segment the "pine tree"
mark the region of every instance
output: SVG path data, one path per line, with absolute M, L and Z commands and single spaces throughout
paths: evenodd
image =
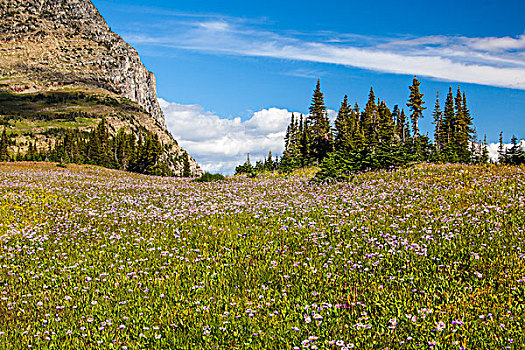
M 422 113 L 424 109 L 427 109 L 422 105 L 426 102 L 423 101 L 423 95 L 420 91 L 420 81 L 414 76 L 412 85 L 409 87 L 410 91 L 409 101 L 408 101 L 407 105 L 412 112 L 411 117 L 414 138 L 419 138 L 419 124 L 418 126 L 419 119 L 424 118 Z
M 90 132 L 89 139 L 86 149 L 85 159 L 86 159 L 88 164 L 98 165 L 102 165 L 103 153 L 101 142 L 98 130 L 98 126 Z
M 439 97 L 439 92 L 437 92 L 436 99 L 436 101 L 433 113 L 433 117 L 434 121 L 433 122 L 435 126 L 434 138 L 436 147 L 439 153 L 443 146 L 443 113 L 441 110 L 440 102 Z
M 506 153 L 505 148 L 503 142 L 503 132 L 500 132 L 499 138 L 498 157 L 498 163 L 503 164 L 507 163 L 506 162 Z
M 10 161 L 9 160 L 8 146 L 9 140 L 6 131 L 5 127 L 0 138 L 0 162 Z
M 520 147 L 518 139 L 514 134 L 511 140 L 511 146 L 509 150 L 507 155 L 508 159 L 508 164 L 515 165 L 519 164 L 518 157 L 520 153 Z
M 401 143 L 401 139 L 400 135 L 401 135 L 399 124 L 400 114 L 399 105 L 395 104 L 393 109 L 392 112 L 392 118 L 394 122 L 395 126 L 394 130 L 395 132 L 395 136 L 398 142 Z
M 299 150 L 301 161 L 301 166 L 305 166 L 310 164 L 311 160 L 310 141 L 310 135 L 309 131 L 308 119 L 303 117 L 302 113 L 300 119 L 299 133 L 300 137 L 299 144 Z
M 394 139 L 395 131 L 395 126 L 391 111 L 389 109 L 384 101 L 381 101 L 378 106 L 378 137 L 380 144 L 384 147 L 391 147 L 393 143 Z
M 308 131 L 311 136 L 311 146 L 310 148 L 311 154 L 315 161 L 320 162 L 333 150 L 333 137 L 328 116 L 326 107 L 324 103 L 324 99 L 323 94 L 320 89 L 320 80 L 318 80 L 312 99 L 311 105 L 309 109 L 308 126 Z
M 372 86 L 371 86 L 367 103 L 363 112 L 360 119 L 362 127 L 362 131 L 364 136 L 364 140 L 367 146 L 373 149 L 378 142 L 378 122 L 377 109 L 376 98 Z
M 275 163 L 274 163 L 271 150 L 269 150 L 269 153 L 267 158 L 264 158 L 263 166 L 263 170 L 266 171 L 273 171 L 275 168 Z
M 481 154 L 480 163 L 485 164 L 489 162 L 489 153 L 487 143 L 487 138 L 485 134 L 482 146 L 482 150 Z
M 185 152 L 184 151 L 183 158 L 183 169 L 182 176 L 185 177 L 189 177 L 191 176 L 191 172 L 189 159 L 189 155 Z
M 467 106 L 466 92 L 463 92 L 461 98 L 461 103 L 459 107 L 460 112 L 457 118 L 459 127 L 459 133 L 457 136 L 460 159 L 461 162 L 468 163 L 472 161 L 472 153 L 469 148 L 469 145 L 472 145 L 475 139 L 472 116 Z M 460 91 L 458 87 L 458 94 Z
M 442 148 L 446 161 L 453 162 L 457 161 L 457 157 L 456 152 L 454 145 L 456 125 L 456 116 L 454 106 L 454 99 L 451 86 L 449 88 L 449 92 L 446 99 L 445 104 L 443 115 L 442 124 L 442 131 L 441 135 L 442 141 Z
M 285 152 L 290 152 L 291 144 L 294 132 L 293 127 L 294 129 L 295 123 L 295 118 L 294 113 L 292 113 L 291 120 L 290 124 L 288 125 L 287 130 L 285 136 Z
M 283 167 L 286 168 L 285 171 L 290 171 L 300 166 L 301 164 L 301 153 L 300 148 L 302 128 L 303 119 L 302 115 L 299 123 L 292 112 L 291 120 L 287 130 L 285 141 L 285 149 L 283 153 Z M 271 158 L 271 151 L 268 159 L 265 159 L 264 166 L 265 170 L 273 170 L 274 166 L 274 162 Z M 271 169 L 266 168 L 271 167 Z
M 363 128 L 360 121 L 360 115 L 361 117 L 360 109 L 358 105 L 357 101 L 356 101 L 352 110 L 350 116 L 351 141 L 352 151 L 360 151 L 364 148 L 365 140 L 363 132 Z
M 397 105 L 394 107 L 394 111 L 393 116 L 395 116 L 396 126 L 396 130 L 397 136 L 402 144 L 406 143 L 410 137 L 408 121 L 407 121 L 404 109 L 401 109 L 401 111 L 399 111 L 399 107 Z M 397 106 L 397 111 L 396 109 Z
M 348 152 L 351 147 L 350 143 L 352 138 L 351 133 L 351 129 L 350 120 L 351 116 L 350 107 L 348 103 L 348 99 L 347 95 L 345 95 L 340 108 L 336 119 L 334 124 L 335 126 L 335 150 L 337 151 Z
M 455 101 L 455 122 L 454 137 L 453 142 L 454 142 L 453 146 L 458 157 L 458 161 L 462 161 L 464 157 L 463 147 L 465 143 L 465 132 L 463 122 L 464 122 L 463 107 L 462 97 L 459 85 L 457 91 L 454 101 Z

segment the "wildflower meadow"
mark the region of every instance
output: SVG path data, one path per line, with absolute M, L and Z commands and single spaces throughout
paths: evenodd
M 519 349 L 525 347 L 525 168 L 489 165 L 416 165 L 394 171 L 380 171 L 356 175 L 347 182 L 328 184 L 310 182 L 315 171 L 301 170 L 289 175 L 270 173 L 254 178 L 239 176 L 212 183 L 195 183 L 187 179 L 155 177 L 76 165 L 60 168 L 48 163 L 1 163 L 0 168 L 0 349 L 433 349 Z

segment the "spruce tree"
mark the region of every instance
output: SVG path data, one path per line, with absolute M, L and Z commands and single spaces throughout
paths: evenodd
M 364 147 L 365 141 L 362 124 L 361 125 L 360 119 L 361 113 L 357 101 L 356 101 L 350 115 L 350 121 L 351 143 L 352 151 L 361 151 Z
M 185 177 L 189 177 L 191 176 L 191 172 L 189 159 L 189 155 L 185 152 L 183 155 L 183 169 L 182 176 Z
M 303 118 L 301 114 L 301 121 L 299 123 L 292 112 L 291 120 L 286 132 L 285 141 L 285 149 L 283 153 L 283 166 L 285 171 L 290 171 L 300 166 L 301 164 L 301 151 L 300 153 L 301 144 L 300 146 L 302 129 Z M 264 166 L 265 170 L 273 170 L 274 166 L 273 158 L 272 160 L 271 156 L 271 151 L 268 159 L 265 159 Z M 266 168 L 271 167 L 271 169 Z
M 443 146 L 443 113 L 441 110 L 440 102 L 439 97 L 439 92 L 437 92 L 435 106 L 434 105 L 433 117 L 434 121 L 433 122 L 435 126 L 434 138 L 436 147 L 439 153 Z
M 507 154 L 508 160 L 508 164 L 515 165 L 519 164 L 520 163 L 518 159 L 521 150 L 518 139 L 514 134 L 511 140 L 511 146 L 509 150 L 508 151 L 508 156 Z
M 506 153 L 505 148 L 503 142 L 503 132 L 500 132 L 499 138 L 498 155 L 498 163 L 503 164 L 507 163 L 506 162 Z
M 299 145 L 299 152 L 301 159 L 301 166 L 306 166 L 311 162 L 310 139 L 309 127 L 308 123 L 308 119 L 303 117 L 301 113 L 299 131 L 300 136 Z
M 458 123 L 460 127 L 460 132 L 459 136 L 458 145 L 460 149 L 460 161 L 466 163 L 472 162 L 472 153 L 469 149 L 469 145 L 473 145 L 473 140 L 475 140 L 472 116 L 467 106 L 466 92 L 462 92 L 460 109 L 461 111 L 461 118 L 458 118 Z
M 397 104 L 394 108 L 396 121 L 396 132 L 399 139 L 402 144 L 406 143 L 410 137 L 409 127 L 404 110 L 404 109 L 399 110 Z M 397 111 L 396 109 L 397 106 Z
M 373 148 L 377 145 L 378 141 L 378 122 L 377 109 L 376 98 L 372 86 L 371 86 L 367 103 L 363 112 L 360 119 L 362 127 L 362 131 L 364 136 L 364 140 L 368 148 Z
M 420 91 L 420 81 L 414 76 L 412 85 L 409 87 L 410 91 L 409 99 L 407 105 L 412 112 L 411 117 L 413 133 L 415 138 L 419 138 L 419 119 L 424 118 L 422 113 L 424 109 L 427 109 L 422 105 L 426 102 L 423 101 L 423 95 Z
M 5 127 L 0 138 L 0 162 L 4 162 L 9 161 L 8 145 L 9 141 L 6 131 Z
M 351 116 L 350 107 L 348 103 L 348 99 L 347 95 L 345 95 L 340 108 L 336 119 L 334 124 L 335 126 L 335 150 L 337 151 L 348 152 L 351 148 L 350 144 L 351 138 L 351 129 L 350 120 Z
M 285 152 L 290 152 L 290 144 L 292 141 L 294 131 L 293 130 L 295 123 L 295 118 L 294 113 L 292 113 L 291 120 L 290 124 L 288 125 L 287 130 L 285 136 Z
M 318 80 L 312 99 L 311 105 L 309 109 L 308 126 L 309 124 L 308 130 L 311 136 L 311 148 L 310 148 L 312 156 L 315 161 L 320 162 L 333 150 L 333 137 L 323 95 L 320 89 L 320 80 Z
M 443 115 L 442 126 L 442 147 L 445 158 L 444 160 L 451 162 L 457 162 L 456 148 L 454 145 L 455 138 L 456 124 L 456 116 L 454 106 L 454 99 L 451 86 L 449 88 L 449 92 L 446 99 L 445 104 Z
M 395 136 L 395 126 L 391 111 L 389 109 L 384 101 L 381 101 L 378 106 L 378 138 L 381 146 L 388 147 L 392 146 Z
M 271 150 L 269 150 L 269 152 L 268 157 L 264 159 L 263 170 L 268 171 L 273 171 L 274 169 L 275 164 L 274 163 Z
M 489 153 L 487 143 L 487 138 L 485 134 L 482 148 L 481 156 L 480 161 L 480 163 L 485 164 L 489 162 Z

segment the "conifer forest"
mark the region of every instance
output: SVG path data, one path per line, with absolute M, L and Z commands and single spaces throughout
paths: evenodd
M 417 162 L 440 163 L 484 164 L 489 162 L 486 137 L 482 140 L 476 139 L 474 121 L 468 107 L 466 92 L 458 87 L 455 94 L 451 86 L 443 105 L 438 92 L 432 112 L 433 124 L 435 128 L 431 136 L 420 133 L 419 122 L 426 107 L 420 88 L 420 81 L 414 77 L 406 107 L 395 105 L 390 109 L 375 93 L 371 86 L 366 105 L 361 110 L 357 103 L 352 104 L 345 94 L 332 127 L 329 119 L 319 81 L 314 91 L 308 116 L 293 114 L 285 135 L 285 150 L 281 159 L 276 161 L 265 160 L 252 167 L 249 161 L 237 168 L 237 173 L 246 173 L 277 168 L 283 172 L 311 165 L 319 166 L 318 179 L 346 179 L 357 172 L 378 169 L 391 169 Z M 503 149 L 503 139 L 500 140 L 500 154 L 497 162 L 508 164 L 523 164 L 525 152 L 514 135 L 512 140 L 513 146 L 511 150 Z

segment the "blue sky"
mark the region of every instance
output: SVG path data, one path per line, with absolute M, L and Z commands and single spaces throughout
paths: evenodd
M 489 142 L 496 141 L 501 130 L 509 140 L 513 133 L 525 139 L 525 1 L 519 1 L 368 1 L 217 1 L 150 1 L 94 0 L 95 4 L 111 28 L 137 49 L 147 68 L 156 74 L 159 95 L 171 130 L 182 145 L 209 170 L 231 172 L 232 164 L 240 162 L 247 152 L 260 157 L 270 147 L 276 154 L 282 149 L 280 128 L 285 127 L 289 112 L 306 113 L 316 80 L 320 77 L 327 106 L 336 111 L 345 93 L 352 100 L 364 106 L 371 84 L 377 94 L 390 105 L 405 105 L 413 75 L 420 77 L 427 107 L 422 126 L 423 131 L 432 132 L 431 115 L 437 90 L 443 98 L 451 85 L 456 89 L 459 82 L 466 92 L 480 139 L 486 134 Z

